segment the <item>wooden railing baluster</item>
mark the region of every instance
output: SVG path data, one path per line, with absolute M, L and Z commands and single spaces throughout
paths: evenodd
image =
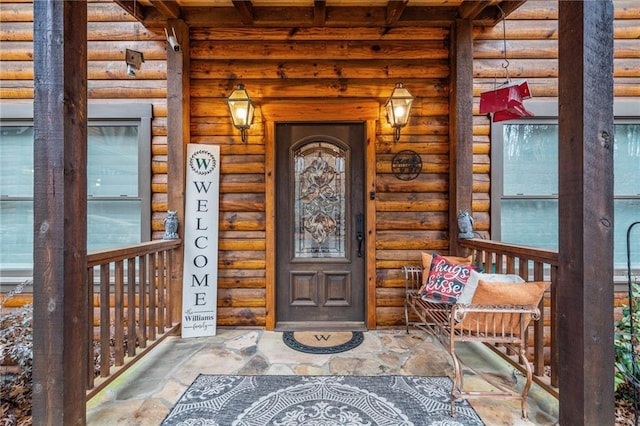
M 120 366 L 124 364 L 124 311 L 124 265 L 123 260 L 115 261 L 115 301 L 114 305 L 115 309 L 114 314 L 114 338 L 115 360 L 115 366 Z
M 121 248 L 91 253 L 87 257 L 88 284 L 87 301 L 91 306 L 88 319 L 86 332 L 90 334 L 89 357 L 89 370 L 87 400 L 94 396 L 109 383 L 121 374 L 140 357 L 147 353 L 167 336 L 178 328 L 167 311 L 173 297 L 167 284 L 167 277 L 171 276 L 171 264 L 165 260 L 171 251 L 177 248 L 182 244 L 181 240 L 159 240 Z M 93 310 L 96 300 L 99 300 L 99 373 L 100 379 L 95 379 L 95 352 L 93 345 L 95 337 L 94 328 L 96 317 Z M 96 281 L 95 270 L 100 267 L 99 286 L 99 298 L 96 299 L 95 290 Z M 125 335 L 127 344 L 125 355 Z M 110 368 L 113 360 L 114 368 Z
M 149 256 L 149 337 L 152 341 L 156 339 L 157 320 L 156 312 L 157 288 L 157 254 L 152 252 Z
M 138 256 L 139 266 L 139 320 L 141 337 L 140 340 L 140 348 L 143 349 L 147 347 L 147 293 L 148 289 L 147 280 L 147 255 Z
M 514 256 L 508 255 L 506 257 L 505 255 L 506 261 L 506 273 L 509 274 L 514 274 L 515 272 L 515 266 L 516 260 Z
M 110 263 L 100 264 L 100 350 L 100 377 L 108 377 L 110 369 L 110 326 L 111 322 L 110 317 Z
M 558 320 L 558 314 L 556 308 L 557 292 L 558 288 L 556 284 L 557 280 L 558 266 L 557 265 L 552 265 L 550 273 L 552 284 L 550 295 L 550 320 L 551 328 L 550 332 L 551 336 L 551 341 L 550 345 L 551 349 L 551 385 L 557 389 L 559 386 L 558 378 L 559 364 L 559 353 L 557 344 Z
M 94 379 L 95 369 L 93 352 L 94 353 L 93 347 L 94 341 L 94 288 L 94 268 L 89 266 L 87 277 L 87 302 L 89 307 L 88 311 L 87 322 L 90 326 L 87 329 L 88 337 L 86 350 L 89 355 L 87 358 L 87 390 L 92 388 L 94 385 Z
M 165 271 L 164 252 L 159 252 L 157 258 L 157 268 L 158 276 L 157 274 L 158 290 L 157 323 L 158 333 L 164 333 L 165 323 Z
M 534 336 L 533 351 L 534 349 L 533 362 L 534 374 L 540 376 L 544 375 L 545 371 L 544 346 L 545 348 L 544 340 L 545 318 L 546 314 L 545 305 L 545 300 L 544 298 L 540 301 L 539 308 L 541 313 L 540 320 L 534 321 L 532 327 L 534 331 Z M 533 270 L 534 274 L 534 281 L 544 281 L 544 265 L 540 262 L 534 262 Z
M 136 339 L 137 335 L 136 331 L 137 327 L 136 320 L 136 266 L 135 257 L 127 259 L 127 297 L 128 295 L 127 306 L 127 356 L 133 357 L 136 353 Z
M 165 286 L 167 293 L 171 293 L 171 274 L 172 268 L 171 259 L 172 257 L 169 251 L 165 251 L 165 281 L 166 285 Z M 170 327 L 174 320 L 174 316 L 172 310 L 172 302 L 168 301 L 166 305 L 165 316 L 166 326 Z

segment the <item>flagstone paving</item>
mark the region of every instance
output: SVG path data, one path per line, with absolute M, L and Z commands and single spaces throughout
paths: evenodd
M 408 334 L 403 330 L 378 330 L 365 332 L 364 342 L 359 346 L 346 352 L 329 355 L 320 355 L 301 353 L 287 347 L 282 340 L 282 333 L 262 330 L 218 329 L 218 336 L 183 339 L 177 336 L 171 336 L 114 382 L 87 403 L 87 425 L 159 425 L 182 394 L 199 374 L 294 375 L 399 375 L 442 376 L 452 374 L 451 362 L 445 350 L 423 332 L 412 331 Z M 529 420 L 520 419 L 520 402 L 500 400 L 471 400 L 471 404 L 487 425 L 557 425 L 558 402 L 535 384 L 529 394 Z M 456 350 L 462 360 L 480 370 L 498 372 L 499 379 L 513 383 L 513 369 L 489 350 L 478 345 L 467 345 Z M 478 388 L 486 385 L 468 374 L 465 378 L 465 387 Z

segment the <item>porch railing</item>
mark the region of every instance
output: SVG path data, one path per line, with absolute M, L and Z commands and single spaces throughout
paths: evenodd
M 158 240 L 122 248 L 91 253 L 87 256 L 88 276 L 88 301 L 90 306 L 87 327 L 89 347 L 87 393 L 87 401 L 148 352 L 168 335 L 177 328 L 171 316 L 171 293 L 169 285 L 172 269 L 170 252 L 179 247 L 182 240 Z
M 557 397 L 558 393 L 558 378 L 557 319 L 555 310 L 557 287 L 558 255 L 557 251 L 539 249 L 480 239 L 465 239 L 459 241 L 460 246 L 471 251 L 475 262 L 488 272 L 517 274 L 527 281 L 550 281 L 551 284 L 539 306 L 541 318 L 529 327 L 528 346 L 533 365 L 534 381 Z M 513 364 L 517 368 L 522 370 L 522 366 L 518 364 L 514 357 L 499 348 L 490 346 L 493 350 Z

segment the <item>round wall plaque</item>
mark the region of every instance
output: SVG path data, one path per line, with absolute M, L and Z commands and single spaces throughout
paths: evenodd
M 395 155 L 392 160 L 392 171 L 396 178 L 406 181 L 412 180 L 416 178 L 420 175 L 422 168 L 422 160 L 419 154 L 411 150 L 402 150 Z

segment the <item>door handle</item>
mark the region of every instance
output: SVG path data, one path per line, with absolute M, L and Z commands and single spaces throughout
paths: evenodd
M 364 216 L 363 214 L 360 214 L 356 215 L 356 239 L 358 243 L 358 247 L 357 254 L 358 258 L 363 256 L 362 251 L 362 247 L 364 239 Z

